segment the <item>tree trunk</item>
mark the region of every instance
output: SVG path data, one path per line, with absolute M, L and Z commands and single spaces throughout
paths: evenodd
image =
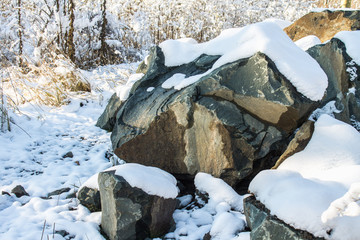
M 56 7 L 56 11 L 59 12 L 60 6 L 59 0 L 56 0 L 55 3 Z
M 21 0 L 18 0 L 17 4 L 18 10 L 18 27 L 19 45 L 19 66 L 22 66 L 22 59 L 21 55 L 23 54 L 23 28 L 21 22 L 21 10 L 22 4 Z
M 344 8 L 351 8 L 351 0 L 342 0 L 341 3 L 341 7 Z
M 75 21 L 74 8 L 75 8 L 73 0 L 69 0 L 69 7 L 70 17 L 69 28 L 67 45 L 68 49 L 68 55 L 71 61 L 75 63 L 75 53 L 74 34 L 74 19 Z
M 101 65 L 105 65 L 106 63 L 106 55 L 107 50 L 106 41 L 106 28 L 107 24 L 106 11 L 106 0 L 103 0 L 102 7 L 102 23 L 100 35 L 100 40 L 101 44 L 100 51 L 100 63 Z

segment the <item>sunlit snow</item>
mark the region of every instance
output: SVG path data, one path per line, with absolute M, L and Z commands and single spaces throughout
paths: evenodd
M 359 42 L 360 36 L 360 32 L 359 30 L 357 31 L 342 31 L 336 34 L 334 37 L 339 39 L 346 44 L 346 51 L 349 56 L 355 61 L 357 65 L 360 65 L 360 49 Z
M 360 219 L 359 202 L 360 196 L 359 192 L 360 172 L 360 134 L 352 126 L 326 115 L 322 115 L 315 124 L 315 130 L 311 140 L 304 150 L 290 157 L 281 164 L 277 170 L 266 170 L 259 173 L 251 183 L 249 189 L 272 213 L 282 220 L 297 228 L 311 232 L 316 236 L 320 236 L 329 239 L 355 239 L 359 236 L 358 225 Z
M 239 28 L 229 29 L 225 30 L 217 37 L 207 42 L 202 43 L 174 40 L 168 40 L 161 43 L 160 46 L 165 56 L 165 66 L 178 66 L 193 61 L 202 54 L 215 55 L 222 55 L 214 64 L 212 68 L 205 73 L 193 76 L 180 80 L 175 84 L 172 78 L 172 84 L 175 89 L 181 89 L 197 81 L 219 67 L 236 60 L 250 57 L 257 52 L 262 52 L 275 62 L 277 67 L 290 81 L 300 93 L 312 100 L 316 101 L 321 100 L 327 87 L 327 76 L 316 61 L 309 55 L 296 46 L 293 42 L 276 23 L 268 22 L 262 22 Z

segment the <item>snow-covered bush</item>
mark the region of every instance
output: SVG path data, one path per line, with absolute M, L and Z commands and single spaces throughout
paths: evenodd
M 317 2 L 317 6 L 321 8 L 340 8 L 341 6 L 342 1 L 340 0 L 320 0 Z M 359 9 L 360 7 L 360 0 L 352 0 L 351 3 L 351 7 L 355 9 Z
M 30 64 L 25 68 L 13 65 L 5 69 L 5 72 L 2 72 L 3 89 L 3 93 L 8 100 L 8 104 L 14 106 L 28 102 L 40 104 L 54 105 L 56 106 L 62 104 L 64 99 L 66 99 L 69 92 L 72 91 L 90 91 L 90 85 L 83 77 L 69 60 L 65 58 L 61 58 L 61 54 L 53 57 L 51 62 L 44 61 L 39 66 Z
M 1 42 L 0 49 L 3 57 L 13 63 L 23 54 L 36 59 L 35 53 L 42 54 L 49 47 L 56 48 L 61 52 L 68 54 L 73 40 L 75 51 L 75 57 L 74 61 L 78 66 L 87 68 L 102 64 L 115 63 L 138 60 L 141 58 L 141 51 L 147 50 L 151 45 L 159 43 L 167 39 L 173 39 L 187 37 L 195 38 L 199 42 L 207 41 L 216 36 L 224 29 L 242 26 L 269 18 L 280 18 L 288 20 L 294 20 L 309 11 L 315 1 L 305 1 L 293 0 L 289 1 L 277 0 L 259 0 L 250 2 L 242 0 L 207 1 L 203 0 L 148 0 L 144 1 L 122 0 L 100 0 L 92 1 L 70 0 L 61 1 L 57 0 L 42 1 L 38 0 L 5 0 L 1 5 L 0 29 L 3 34 L 0 37 Z M 74 22 L 71 21 L 71 2 L 74 2 Z M 102 54 L 106 54 L 106 62 L 100 60 Z M 69 38 L 72 31 L 74 38 Z

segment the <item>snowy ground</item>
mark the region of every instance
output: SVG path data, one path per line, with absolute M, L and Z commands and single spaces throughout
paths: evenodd
M 64 239 L 95 240 L 104 238 L 99 232 L 101 213 L 91 213 L 71 196 L 88 179 L 96 173 L 111 167 L 107 152 L 111 146 L 109 133 L 94 126 L 114 90 L 125 100 L 133 83 L 140 75 L 130 76 L 136 68 L 135 64 L 101 67 L 91 72 L 82 72 L 92 85 L 92 92 L 84 94 L 77 93 L 70 97 L 68 104 L 59 108 L 41 107 L 28 104 L 20 107 L 22 115 L 12 115 L 18 127 L 13 124 L 13 131 L 0 134 L 0 239 L 12 240 L 19 239 Z M 259 174 L 250 185 L 250 189 L 274 214 L 292 225 L 329 239 L 345 239 L 344 234 L 350 239 L 356 239 L 360 233 L 356 228 L 360 222 L 360 167 L 359 153 L 360 135 L 355 129 L 328 116 L 319 118 L 316 124 L 314 136 L 305 150 L 291 157 L 280 166 L 278 170 L 267 170 Z M 176 224 L 175 230 L 166 235 L 164 239 L 175 239 L 188 240 L 203 239 L 205 234 L 210 234 L 212 239 L 227 240 L 249 240 L 251 235 L 246 230 L 241 196 L 221 180 L 200 172 L 195 178 L 195 184 L 198 190 L 209 195 L 209 201 L 203 202 L 201 198 L 194 199 L 190 196 L 180 197 L 182 209 L 176 210 L 173 216 Z M 345 42 L 354 61 L 358 63 L 360 56 L 357 41 L 359 36 L 358 32 L 345 32 L 336 35 Z M 16 185 L 22 185 L 29 195 L 18 198 L 10 192 Z M 191 43 L 169 41 L 161 47 L 172 50 L 175 43 L 191 50 Z M 317 99 L 323 92 L 325 85 L 321 84 L 320 92 L 311 93 L 304 91 L 310 98 Z M 314 39 L 308 39 L 298 45 L 305 48 L 315 43 Z M 49 197 L 49 193 L 64 188 L 70 188 L 67 192 Z M 254 29 L 259 33 L 266 33 L 263 28 L 270 24 L 263 24 Z M 293 83 L 299 89 L 305 86 L 305 90 L 311 89 L 313 85 L 301 84 Z M 270 44 L 264 51 L 268 54 L 278 49 Z M 73 157 L 64 156 L 71 150 Z M 176 82 L 185 80 L 180 77 Z
M 39 107 L 28 104 L 20 107 L 22 115 L 13 115 L 14 120 L 22 129 L 14 125 L 12 132 L 0 133 L 0 192 L 4 192 L 0 196 L 0 239 L 9 240 L 32 239 L 69 239 L 90 240 L 105 239 L 98 231 L 102 213 L 91 213 L 69 194 L 74 192 L 93 175 L 112 166 L 109 160 L 105 156 L 111 147 L 110 134 L 96 127 L 95 123 L 105 107 L 108 99 L 116 89 L 121 91 L 121 84 L 125 84 L 123 91 L 127 91 L 126 79 L 137 68 L 137 64 L 101 67 L 91 72 L 83 72 L 84 76 L 91 82 L 93 92 L 85 94 L 74 94 L 69 100 L 69 104 L 58 108 L 52 108 L 44 106 Z M 166 235 L 166 239 L 185 239 L 189 240 L 202 239 L 205 234 L 210 233 L 214 239 L 249 239 L 249 232 L 240 232 L 245 230 L 245 219 L 242 213 L 242 197 L 237 194 L 225 183 L 208 175 L 198 175 L 197 186 L 199 190 L 210 195 L 210 199 L 208 203 L 200 201 L 196 205 L 190 195 L 180 198 L 183 208 L 178 210 L 174 214 L 174 219 L 176 223 L 176 230 Z M 17 197 L 10 192 L 16 185 L 22 185 L 30 196 Z M 70 188 L 70 191 L 48 198 L 48 194 L 63 188 Z M 228 221 L 233 221 L 238 223 L 231 226 L 223 225 Z M 63 157 L 71 151 L 74 157 Z M 204 182 L 211 182 L 210 186 Z
M 98 225 L 100 221 L 100 213 L 91 214 L 73 198 L 66 197 L 73 192 L 92 175 L 111 166 L 109 160 L 105 158 L 105 154 L 111 146 L 110 139 L 110 134 L 96 127 L 95 123 L 102 112 L 110 95 L 117 83 L 126 78 L 136 69 L 136 65 L 122 65 L 103 67 L 91 72 L 84 72 L 84 74 L 92 84 L 93 92 L 85 94 L 76 94 L 69 99 L 69 104 L 58 108 L 53 108 L 41 106 L 42 110 L 29 104 L 20 107 L 23 116 L 13 116 L 15 121 L 22 129 L 12 125 L 13 131 L 0 134 L 0 192 L 6 192 L 12 195 L 0 194 L 0 239 L 40 239 L 43 234 L 43 239 L 51 238 L 58 239 L 70 239 L 73 235 L 74 239 L 103 239 L 98 230 Z M 17 197 L 10 192 L 17 185 L 22 185 L 30 196 Z M 71 188 L 69 192 L 54 196 L 50 199 L 44 199 L 50 192 L 66 187 Z M 70 151 L 74 154 L 72 158 L 62 157 Z M 56 233 L 61 230 L 65 230 L 69 234 L 64 238 L 64 232 Z

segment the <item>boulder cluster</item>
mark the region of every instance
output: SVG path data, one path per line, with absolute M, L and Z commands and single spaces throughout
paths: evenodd
M 128 99 L 122 100 L 114 93 L 104 112 L 97 122 L 97 126 L 112 132 L 111 137 L 114 154 L 127 162 L 156 167 L 170 173 L 177 178 L 184 191 L 189 191 L 188 186 L 198 172 L 204 172 L 222 179 L 240 193 L 245 193 L 252 178 L 262 170 L 277 167 L 288 157 L 304 149 L 311 138 L 314 127 L 313 122 L 308 120 L 311 114 L 316 119 L 318 109 L 334 106 L 333 114 L 337 119 L 349 123 L 360 120 L 359 65 L 352 59 L 347 51 L 345 43 L 333 36 L 338 32 L 343 30 L 352 31 L 360 29 L 360 11 L 339 10 L 309 13 L 283 30 L 295 41 L 309 35 L 315 35 L 323 42 L 308 49 L 307 53 L 316 60 L 328 77 L 328 85 L 324 97 L 319 101 L 314 101 L 300 93 L 277 67 L 273 60 L 263 53 L 259 52 L 251 56 L 221 66 L 194 83 L 181 89 L 161 87 L 165 81 L 176 74 L 182 74 L 188 77 L 207 72 L 221 56 L 202 54 L 192 62 L 173 67 L 166 66 L 164 54 L 160 47 L 153 47 L 147 60 L 140 65 L 138 72 L 145 75 L 133 85 Z M 120 176 L 108 171 L 99 174 L 99 192 L 88 190 L 78 194 L 85 200 L 88 193 L 99 199 L 94 201 L 94 210 L 99 210 L 101 197 L 101 207 L 103 212 L 102 227 L 110 239 L 142 239 L 160 236 L 168 231 L 171 224 L 171 215 L 176 206 L 176 200 L 150 195 L 140 189 L 132 187 Z M 287 236 L 283 239 L 311 239 L 311 234 L 294 229 L 272 216 L 266 208 L 253 197 L 245 199 L 245 211 L 249 227 L 253 230 L 251 234 L 252 239 L 265 239 L 273 234 Z

